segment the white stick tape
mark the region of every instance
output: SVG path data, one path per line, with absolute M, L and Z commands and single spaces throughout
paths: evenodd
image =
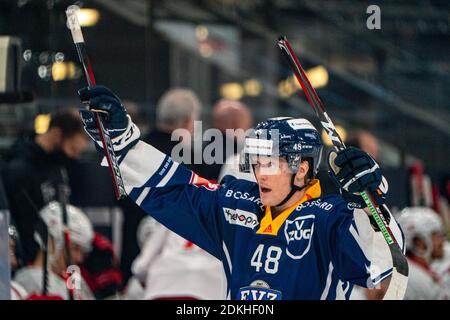
M 81 27 L 78 20 L 78 16 L 77 15 L 80 9 L 77 5 L 72 5 L 67 8 L 66 12 L 67 18 L 67 26 L 71 31 L 72 36 L 74 43 L 83 43 L 84 39 L 82 34 Z

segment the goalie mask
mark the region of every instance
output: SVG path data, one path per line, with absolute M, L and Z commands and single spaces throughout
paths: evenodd
M 282 205 L 288 201 L 296 191 L 302 190 L 317 174 L 320 162 L 323 146 L 318 132 L 312 124 L 307 119 L 296 119 L 288 117 L 283 117 L 279 118 L 273 118 L 258 124 L 245 139 L 245 144 L 240 157 L 240 171 L 250 173 L 259 156 L 272 157 L 277 160 L 280 156 L 286 160 L 292 173 L 291 186 L 291 191 L 288 195 L 278 206 Z M 303 160 L 308 160 L 310 167 L 309 173 L 305 178 L 305 185 L 300 187 L 294 184 L 295 176 Z M 266 170 L 263 174 L 279 174 L 278 170 Z M 279 169 L 276 165 L 274 169 Z

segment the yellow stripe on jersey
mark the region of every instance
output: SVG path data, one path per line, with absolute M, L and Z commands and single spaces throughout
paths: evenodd
M 272 220 L 272 215 L 270 207 L 266 207 L 264 216 L 261 221 L 260 226 L 256 233 L 259 234 L 264 234 L 276 236 L 279 230 L 289 216 L 295 209 L 299 205 L 304 202 L 311 199 L 320 197 L 321 191 L 320 183 L 318 179 L 314 179 L 306 190 L 304 195 L 301 199 L 278 215 L 275 219 Z

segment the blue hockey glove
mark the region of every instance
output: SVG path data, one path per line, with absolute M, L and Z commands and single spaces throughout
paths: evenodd
M 365 208 L 366 204 L 363 199 L 359 194 L 365 190 L 369 191 L 374 198 L 378 205 L 382 205 L 385 201 L 387 190 L 387 182 L 382 175 L 380 168 L 373 158 L 365 152 L 356 148 L 350 147 L 339 152 L 331 151 L 328 157 L 329 172 L 332 179 L 340 189 L 343 197 L 351 206 L 358 208 Z
M 107 114 L 103 119 L 104 128 L 108 130 L 115 153 L 119 155 L 123 154 L 139 141 L 140 133 L 139 129 L 132 121 L 125 108 L 118 97 L 109 89 L 103 86 L 81 88 L 78 92 L 80 98 L 83 103 L 89 105 L 89 109 L 83 109 L 79 111 L 83 122 L 85 130 L 95 143 L 97 150 L 102 151 L 103 146 L 101 142 L 98 130 L 96 126 L 93 113 L 90 110 L 95 110 L 104 111 L 100 114 Z

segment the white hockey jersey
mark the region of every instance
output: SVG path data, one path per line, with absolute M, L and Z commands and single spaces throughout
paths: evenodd
M 42 284 L 43 272 L 40 267 L 31 266 L 20 269 L 16 274 L 14 280 L 24 288 L 28 294 L 28 296 L 35 294 L 42 294 Z M 48 277 L 48 295 L 59 296 L 65 300 L 69 299 L 67 286 L 65 280 L 49 270 Z M 74 295 L 74 300 L 93 300 L 94 296 L 84 280 L 81 277 L 80 288 Z
M 11 281 L 11 300 L 24 300 L 28 297 L 28 293 L 26 292 L 25 288 L 18 283 L 14 281 Z
M 404 299 L 407 300 L 442 300 L 450 298 L 446 292 L 444 288 L 436 276 L 433 275 L 432 271 L 423 266 L 413 259 L 408 258 L 409 268 L 409 276 L 407 288 Z
M 431 265 L 431 269 L 441 278 L 442 284 L 447 292 L 450 292 L 450 242 L 446 241 L 444 244 L 444 254 L 442 258 L 434 260 Z
M 221 262 L 210 254 L 161 225 L 159 225 L 152 235 L 147 239 L 140 255 L 137 257 L 132 266 L 133 273 L 140 282 L 145 283 L 145 292 L 144 299 L 150 300 L 151 299 L 185 297 L 190 297 L 198 299 L 225 299 L 226 295 L 226 281 Z
M 145 289 L 141 283 L 135 276 L 130 277 L 130 278 L 127 283 L 126 289 L 121 298 L 124 300 L 143 300 L 145 296 Z

